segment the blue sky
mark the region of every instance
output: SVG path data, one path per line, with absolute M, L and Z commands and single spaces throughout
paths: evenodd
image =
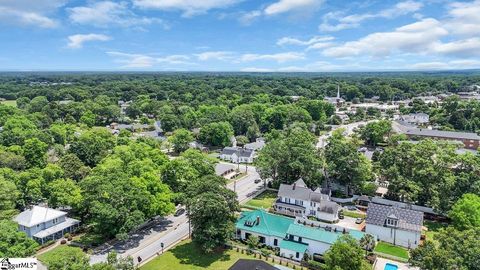
M 55 70 L 168 71 L 371 71 L 382 70 L 431 70 L 480 68 L 480 0 L 470 1 L 414 0 L 400 1 L 367 0 L 363 1 L 313 0 L 127 0 L 123 1 L 59 0 L 0 0 L 0 70 Z

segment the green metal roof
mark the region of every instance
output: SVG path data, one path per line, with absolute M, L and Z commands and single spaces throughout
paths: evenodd
M 309 239 L 330 244 L 332 244 L 342 235 L 342 231 L 336 232 L 330 232 L 323 229 L 318 229 L 297 224 L 291 224 L 287 230 L 287 234 Z M 349 233 L 355 239 L 359 240 L 363 237 L 364 233 L 356 230 L 350 230 Z
M 280 243 L 279 247 L 282 249 L 285 249 L 290 250 L 296 252 L 304 253 L 307 250 L 308 246 L 307 244 L 296 242 L 294 241 L 282 240 Z
M 268 213 L 263 210 L 254 210 L 256 211 L 243 212 L 236 224 L 236 228 L 249 231 L 254 232 L 268 236 L 275 236 L 280 238 L 284 238 L 290 225 L 294 223 L 294 219 L 278 215 Z M 260 222 L 258 225 L 256 222 L 258 216 L 260 218 Z M 252 224 L 252 226 L 246 225 L 247 223 Z

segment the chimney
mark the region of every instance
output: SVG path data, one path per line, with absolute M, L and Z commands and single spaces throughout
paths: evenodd
M 292 189 L 293 190 L 295 190 L 296 187 L 296 183 L 294 183 Z
M 257 216 L 256 219 L 257 226 L 258 225 L 260 224 L 260 216 Z

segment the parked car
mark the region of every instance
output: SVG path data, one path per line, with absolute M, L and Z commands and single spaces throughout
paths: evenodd
M 261 179 L 255 179 L 254 182 L 256 184 L 260 183 L 261 181 Z
M 346 206 L 347 209 L 351 211 L 356 211 L 357 209 L 357 207 L 353 205 L 348 205 L 350 206 Z
M 361 224 L 363 222 L 363 218 L 357 218 L 355 222 L 357 224 Z
M 177 210 L 174 214 L 175 217 L 177 217 L 183 214 L 184 212 L 185 214 L 185 209 L 183 208 L 181 208 Z
M 338 214 L 339 219 L 344 219 L 344 216 L 343 211 L 340 211 Z

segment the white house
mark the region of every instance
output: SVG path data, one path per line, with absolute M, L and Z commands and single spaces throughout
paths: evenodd
M 336 203 L 331 201 L 328 194 L 323 194 L 319 188 L 314 191 L 307 187 L 301 178 L 291 185 L 281 184 L 278 193 L 278 198 L 274 205 L 274 209 L 277 213 L 294 217 L 299 216 L 313 216 L 320 220 L 332 223 L 339 221 L 338 214 L 341 207 Z
M 50 240 L 55 240 L 63 237 L 65 233 L 70 233 L 79 227 L 80 221 L 66 217 L 67 213 L 65 212 L 45 207 L 37 206 L 33 206 L 33 208 L 24 211 L 15 217 L 14 221 L 18 223 L 19 227 L 19 231 L 25 232 L 27 236 L 34 239 L 42 244 Z
M 400 120 L 411 124 L 421 125 L 424 124 L 428 124 L 429 122 L 429 115 L 424 113 L 413 113 L 406 115 L 402 115 L 400 116 Z
M 250 149 L 246 149 L 237 147 L 225 147 L 222 151 L 219 156 L 220 159 L 228 161 L 235 163 L 253 163 L 255 154 L 255 151 Z
M 415 248 L 419 246 L 423 223 L 423 214 L 422 212 L 409 209 L 406 209 L 395 206 L 382 205 L 374 203 L 369 203 L 367 212 L 365 232 L 377 236 L 377 240 L 387 242 L 392 244 L 409 248 Z
M 238 239 L 245 240 L 252 236 L 258 237 L 260 243 L 278 249 L 281 256 L 299 261 L 303 259 L 305 253 L 312 255 L 318 254 L 323 255 L 343 233 L 347 233 L 359 241 L 365 234 L 359 231 L 347 229 L 341 230 L 332 230 L 332 228 L 323 228 L 307 226 L 303 225 L 288 217 L 268 213 L 262 210 L 256 210 L 249 212 L 243 212 L 236 224 L 236 235 Z

